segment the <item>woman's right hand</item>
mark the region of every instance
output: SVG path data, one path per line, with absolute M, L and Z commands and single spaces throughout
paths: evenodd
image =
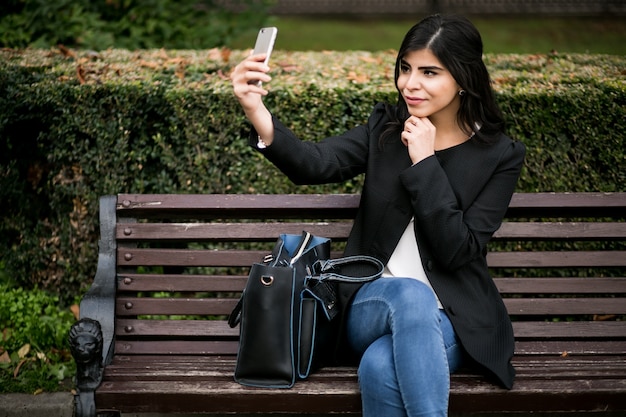
M 263 88 L 262 83 L 270 82 L 271 78 L 268 74 L 269 68 L 264 62 L 266 54 L 260 54 L 256 55 L 251 55 L 245 59 L 235 67 L 230 76 L 234 93 L 248 118 L 266 145 L 270 145 L 273 140 L 273 135 L 274 131 L 273 126 L 272 116 L 263 103 L 262 97 L 268 94 L 267 90 Z

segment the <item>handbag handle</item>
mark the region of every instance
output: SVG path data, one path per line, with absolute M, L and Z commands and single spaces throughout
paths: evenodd
M 382 274 L 384 269 L 383 263 L 379 260 L 373 257 L 365 255 L 355 255 L 335 259 L 319 260 L 312 265 L 313 271 L 311 278 L 321 281 L 348 282 L 349 283 L 362 283 L 372 281 L 379 278 Z M 358 266 L 373 267 L 377 270 L 375 273 L 363 276 L 346 275 L 341 273 L 341 268 L 346 266 L 354 267 Z

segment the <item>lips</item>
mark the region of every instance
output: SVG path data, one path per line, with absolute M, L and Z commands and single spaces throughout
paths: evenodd
M 425 102 L 427 100 L 418 97 L 414 97 L 406 96 L 404 98 L 407 105 L 411 106 L 415 106 Z

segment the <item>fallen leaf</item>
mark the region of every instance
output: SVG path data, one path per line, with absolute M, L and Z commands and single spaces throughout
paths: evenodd
M 159 66 L 159 64 L 153 62 L 142 60 L 140 60 L 139 65 L 143 67 L 146 67 L 152 69 L 157 69 Z
M 381 62 L 381 60 L 370 56 L 362 56 L 358 58 L 361 59 L 359 60 L 369 63 L 375 63 L 380 64 Z
M 0 363 L 11 363 L 11 360 L 9 355 L 7 351 L 6 351 L 1 354 L 3 355 L 0 355 Z
M 82 65 L 78 65 L 77 68 L 77 75 L 79 82 L 81 85 L 85 84 L 86 80 L 85 79 L 85 70 L 83 66 Z
M 80 308 L 78 304 L 74 304 L 70 306 L 70 310 L 74 316 L 76 320 L 78 320 L 80 316 Z
M 73 51 L 61 44 L 58 44 L 58 47 L 63 56 L 67 57 L 76 58 L 76 54 Z
M 180 62 L 177 66 L 175 72 L 175 76 L 181 80 L 184 80 L 185 76 L 185 66 L 183 62 Z
M 25 358 L 28 354 L 30 352 L 30 348 L 31 348 L 30 344 L 24 344 L 18 351 L 18 357 L 21 358 Z
M 19 374 L 19 372 L 23 364 L 31 360 L 29 359 L 22 359 L 18 364 L 14 370 L 13 375 L 14 379 L 15 377 L 16 379 Z
M 350 71 L 348 74 L 347 79 L 351 81 L 353 81 L 357 83 L 365 83 L 369 81 L 369 77 L 365 74 L 358 74 L 354 71 Z
M 222 48 L 221 51 L 221 57 L 224 63 L 228 63 L 232 52 L 229 48 Z

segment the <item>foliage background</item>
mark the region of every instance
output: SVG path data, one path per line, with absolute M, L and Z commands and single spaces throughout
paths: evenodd
M 13 48 L 34 47 L 44 48 L 58 44 L 92 50 L 102 50 L 113 47 L 130 49 L 159 48 L 179 49 L 208 48 L 220 45 L 226 45 L 249 27 L 260 27 L 267 18 L 268 0 L 228 0 L 228 7 L 224 7 L 223 1 L 205 0 L 56 0 L 3 0 L 0 4 L 0 46 Z
M 45 288 L 59 295 L 64 303 L 86 290 L 94 275 L 97 256 L 98 197 L 109 193 L 220 193 L 359 192 L 360 179 L 340 185 L 295 187 L 245 144 L 249 128 L 229 87 L 228 72 L 247 52 L 216 49 L 193 51 L 138 50 L 110 50 L 98 53 L 53 49 L 45 50 L 4 50 L 0 52 L 0 199 L 3 208 L 0 223 L 0 255 L 8 276 L 19 286 Z M 498 99 L 507 117 L 509 135 L 526 143 L 529 153 L 517 191 L 624 191 L 626 187 L 625 157 L 626 137 L 626 58 L 617 55 L 489 55 L 485 58 L 492 75 Z M 365 121 L 375 101 L 396 101 L 392 77 L 395 52 L 323 52 L 311 53 L 276 51 L 268 106 L 298 134 L 312 140 L 336 134 Z

